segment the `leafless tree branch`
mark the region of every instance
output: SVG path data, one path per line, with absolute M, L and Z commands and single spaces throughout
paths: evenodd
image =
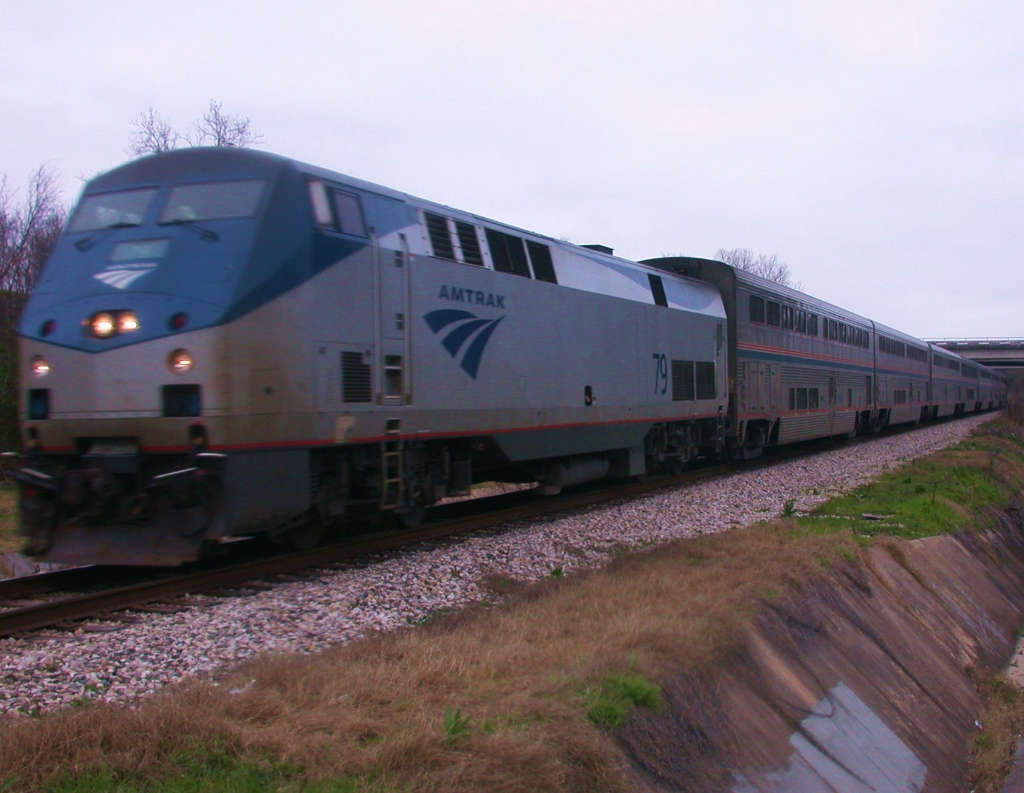
M 16 193 L 10 189 L 5 175 L 0 174 L 0 449 L 17 448 L 18 438 L 16 418 L 16 383 L 17 377 L 15 331 L 22 310 L 62 230 L 67 212 L 61 200 L 58 180 L 53 167 L 42 166 L 30 177 L 28 187 L 22 200 L 18 201 Z
M 179 135 L 173 131 L 170 122 L 161 117 L 157 111 L 151 107 L 129 122 L 132 129 L 129 135 L 129 142 L 125 152 L 132 156 L 140 156 L 167 151 L 176 148 L 180 139 Z
M 193 146 L 225 146 L 246 147 L 264 142 L 262 134 L 253 129 L 249 117 L 229 115 L 223 112 L 221 103 L 211 99 L 208 111 L 199 120 L 194 123 L 192 129 L 184 138 Z
M 183 143 L 193 147 L 202 146 L 222 146 L 247 147 L 264 143 L 264 136 L 252 127 L 250 119 L 244 116 L 235 116 L 224 112 L 222 103 L 211 100 L 207 112 L 184 134 L 176 132 L 169 122 L 151 107 L 130 122 L 129 142 L 125 152 L 132 156 L 142 156 L 174 149 Z
M 756 254 L 749 249 L 744 248 L 728 249 L 721 248 L 716 251 L 715 258 L 736 268 L 759 276 L 766 279 L 797 290 L 802 289 L 802 284 L 792 280 L 792 275 L 788 265 L 780 260 L 776 255 Z

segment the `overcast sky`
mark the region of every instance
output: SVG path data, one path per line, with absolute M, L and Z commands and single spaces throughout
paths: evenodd
M 721 246 L 778 254 L 809 293 L 919 336 L 1024 336 L 1024 157 L 1024 2 L 1013 0 L 701 2 L 515 0 L 382 0 L 187 2 L 0 0 L 0 171 L 17 187 L 42 163 L 56 166 L 71 201 L 86 178 L 124 161 L 130 119 L 152 106 L 183 131 L 217 98 L 228 113 L 248 116 L 265 138 L 262 148 L 573 242 L 606 244 L 630 259 L 669 254 L 711 256 Z

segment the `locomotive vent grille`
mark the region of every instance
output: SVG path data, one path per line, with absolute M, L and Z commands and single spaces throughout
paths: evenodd
M 527 240 L 527 247 L 533 268 L 535 279 L 539 281 L 543 281 L 557 284 L 557 279 L 549 247 L 533 241 Z
M 456 257 L 450 236 L 447 219 L 442 216 L 425 212 L 424 214 L 431 243 L 435 257 L 454 261 Z
M 672 401 L 691 401 L 695 400 L 694 377 L 694 361 L 672 360 Z
M 478 238 L 474 227 L 470 224 L 458 221 L 455 221 L 456 230 L 465 263 L 470 265 L 483 266 L 484 262 Z
M 343 403 L 367 403 L 372 401 L 372 375 L 371 366 L 363 362 L 363 354 L 359 352 L 342 352 L 342 385 Z
M 717 398 L 716 387 L 715 366 L 714 362 L 696 362 L 695 366 L 696 382 L 696 397 L 698 400 L 713 399 Z
M 672 378 L 672 401 L 687 401 L 715 399 L 717 395 L 715 371 L 715 363 L 711 362 L 672 360 L 671 364 Z

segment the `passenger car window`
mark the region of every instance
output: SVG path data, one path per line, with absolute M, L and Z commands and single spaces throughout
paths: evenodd
M 157 223 L 164 224 L 209 220 L 241 218 L 250 217 L 254 215 L 264 187 L 264 180 L 246 180 L 238 181 L 183 185 L 173 187 Z
M 75 211 L 68 228 L 69 232 L 93 231 L 115 226 L 140 226 L 152 201 L 157 192 L 157 188 L 147 188 L 88 196 L 82 199 Z
M 771 326 L 780 326 L 780 304 L 772 301 L 767 301 L 767 324 Z
M 764 299 L 756 296 L 750 296 L 749 306 L 750 304 L 750 322 L 763 323 L 765 322 L 765 303 Z

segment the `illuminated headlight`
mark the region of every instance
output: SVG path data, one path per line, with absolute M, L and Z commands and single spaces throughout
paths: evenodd
M 138 330 L 139 326 L 138 320 L 135 314 L 129 311 L 124 311 L 117 314 L 117 328 L 120 333 L 131 332 Z
M 189 371 L 192 367 L 194 362 L 193 358 L 190 352 L 184 349 L 175 349 L 169 355 L 167 361 L 168 368 L 175 374 L 182 375 Z
M 88 335 L 98 339 L 108 339 L 118 334 L 136 332 L 140 327 L 140 323 L 133 311 L 103 311 L 95 313 L 83 322 Z
M 50 371 L 50 366 L 44 357 L 40 355 L 36 355 L 30 360 L 31 372 L 34 377 L 41 378 L 47 376 Z
M 104 339 L 111 337 L 115 333 L 117 326 L 114 315 L 108 312 L 99 312 L 91 316 L 89 323 L 89 328 L 92 334 L 95 338 Z

